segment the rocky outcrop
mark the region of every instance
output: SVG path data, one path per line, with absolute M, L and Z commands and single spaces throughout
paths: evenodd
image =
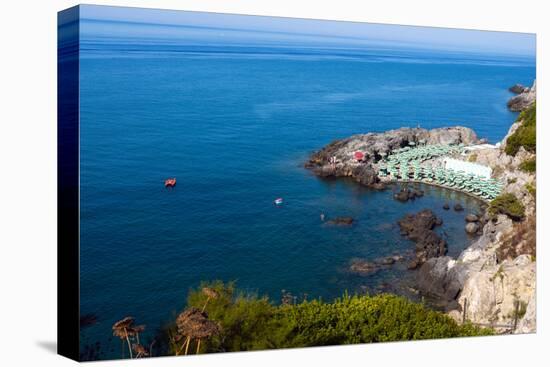
M 423 293 L 431 295 L 440 299 L 441 303 L 454 303 L 459 293 L 464 287 L 466 281 L 471 274 L 478 272 L 486 266 L 493 266 L 497 264 L 497 261 L 495 245 L 501 240 L 504 235 L 513 232 L 513 221 L 504 215 L 499 215 L 495 221 L 489 221 L 483 228 L 483 233 L 472 245 L 462 252 L 458 258 L 454 259 L 448 256 L 427 260 L 421 267 L 417 275 L 417 281 L 418 289 Z
M 465 231 L 469 234 L 473 235 L 478 233 L 482 227 L 482 223 L 480 222 L 480 218 L 478 215 L 470 213 L 471 214 L 466 215 L 465 220 L 466 224 L 465 227 Z
M 415 257 L 409 265 L 409 269 L 414 269 L 426 262 L 428 259 L 445 255 L 447 250 L 446 243 L 433 229 L 437 226 L 441 225 L 442 221 L 429 209 L 425 209 L 415 214 L 408 214 L 398 222 L 400 228 L 401 234 L 405 236 L 416 244 L 415 249 Z
M 512 97 L 507 104 L 508 108 L 512 111 L 518 112 L 526 109 L 534 103 L 536 99 L 536 80 L 531 88 L 529 88 L 518 85 L 516 85 L 510 88 L 510 91 L 515 92 L 520 92 L 517 96 Z
M 477 233 L 480 228 L 479 224 L 474 222 L 470 222 L 465 225 L 465 231 L 469 234 L 473 234 Z
M 464 266 L 455 260 L 448 256 L 429 259 L 420 268 L 417 274 L 417 287 L 422 293 L 438 300 L 440 305 L 447 309 L 457 308 L 455 301 L 461 290 L 467 275 L 468 274 Z
M 402 202 L 406 202 L 410 200 L 414 200 L 417 198 L 424 196 L 424 191 L 423 191 L 419 189 L 410 189 L 406 187 L 404 187 L 401 189 L 393 195 L 394 199 Z
M 465 221 L 469 223 L 472 222 L 478 222 L 479 220 L 479 219 L 478 215 L 470 213 L 471 214 L 466 215 L 465 220 Z
M 410 142 L 418 143 L 422 141 L 428 144 L 458 144 L 462 143 L 467 145 L 480 142 L 473 130 L 463 127 L 449 127 L 429 130 L 418 128 L 403 128 L 380 133 L 372 133 L 356 135 L 333 142 L 311 155 L 305 166 L 321 177 L 351 177 L 363 185 L 375 187 L 379 181 L 377 173 L 377 162 L 385 155 L 390 155 L 392 150 L 408 146 Z M 362 155 L 359 160 L 354 154 L 361 151 Z
M 529 90 L 529 88 L 524 86 L 521 84 L 515 84 L 509 88 L 509 91 L 515 94 L 519 94 Z
M 531 331 L 529 325 L 534 319 L 531 314 L 526 320 L 524 316 L 535 293 L 535 280 L 536 264 L 526 255 L 522 255 L 512 260 L 506 260 L 500 264 L 485 267 L 478 272 L 472 274 L 467 279 L 463 289 L 457 301 L 460 305 L 466 305 L 465 312 L 466 319 L 475 323 L 484 323 L 495 324 L 497 329 L 509 329 L 514 327 L 515 319 L 521 319 L 520 328 L 526 332 Z M 456 318 L 461 318 L 463 314 L 450 313 Z

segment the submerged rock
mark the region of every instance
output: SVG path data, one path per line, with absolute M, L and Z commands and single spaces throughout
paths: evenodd
M 462 205 L 458 203 L 454 205 L 454 210 L 457 211 L 463 211 L 464 209 Z
M 368 275 L 376 272 L 380 269 L 380 265 L 364 260 L 357 259 L 359 260 L 353 260 L 350 266 L 350 270 L 351 272 L 363 275 Z
M 404 189 L 394 194 L 393 196 L 395 200 L 403 202 L 407 202 L 411 197 L 410 192 L 408 189 Z
M 364 275 L 369 275 L 377 272 L 382 269 L 387 268 L 399 261 L 403 260 L 403 256 L 397 255 L 383 257 L 373 260 L 375 261 L 370 261 L 362 259 L 356 259 L 352 260 L 350 267 L 350 271 L 357 274 Z
M 387 188 L 385 184 L 380 182 L 379 182 L 372 184 L 370 187 L 375 190 L 382 191 L 386 190 L 386 188 Z
M 395 263 L 396 261 L 391 255 L 390 257 L 386 257 L 375 260 L 376 265 L 377 264 L 384 265 L 391 265 Z
M 345 226 L 349 226 L 353 224 L 354 220 L 352 217 L 337 217 L 333 219 L 331 219 L 326 221 L 326 224 L 331 225 Z
M 448 210 L 450 209 L 450 205 L 448 203 L 444 203 L 443 208 L 444 210 Z

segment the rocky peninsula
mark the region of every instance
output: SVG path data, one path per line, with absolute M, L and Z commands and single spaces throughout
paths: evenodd
M 455 145 L 459 144 L 472 145 L 481 143 L 474 131 L 468 128 L 459 126 L 428 130 L 421 128 L 410 128 L 406 127 L 381 133 L 372 133 L 355 135 L 344 139 L 335 141 L 326 146 L 319 151 L 314 153 L 304 165 L 320 177 L 351 177 L 361 184 L 374 188 L 383 188 L 378 173 L 378 164 L 384 157 L 389 155 L 393 150 L 406 147 L 412 143 L 417 144 L 422 143 L 429 144 Z M 364 155 L 359 162 L 354 156 L 356 151 L 361 151 Z
M 473 130 L 460 126 L 428 130 L 420 128 L 403 128 L 380 133 L 359 134 L 333 142 L 311 155 L 305 166 L 320 177 L 350 177 L 359 183 L 375 189 L 385 189 L 384 180 L 379 177 L 379 167 L 393 150 L 420 144 L 462 145 L 476 148 L 464 150 L 458 159 L 483 165 L 491 168 L 491 178 L 503 183 L 502 191 L 498 197 L 488 202 L 484 213 L 465 213 L 465 228 L 470 233 L 476 233 L 480 236 L 456 258 L 446 256 L 446 244 L 432 229 L 441 224 L 429 209 L 408 215 L 399 222 L 401 232 L 416 244 L 415 256 L 408 268 L 416 270 L 418 292 L 439 299 L 449 314 L 459 322 L 467 320 L 480 325 L 490 326 L 503 332 L 527 333 L 536 331 L 536 296 L 535 292 L 536 272 L 536 233 L 536 172 L 535 168 L 536 156 L 534 140 L 536 84 L 531 87 L 514 86 L 510 89 L 519 94 L 511 99 L 507 106 L 513 111 L 523 111 L 502 141 L 492 146 L 479 139 Z M 352 271 L 368 274 L 381 268 L 380 262 L 354 261 Z M 396 199 L 406 201 L 415 194 L 408 191 Z M 533 134 L 524 132 L 533 127 Z M 390 260 L 382 266 L 392 265 Z

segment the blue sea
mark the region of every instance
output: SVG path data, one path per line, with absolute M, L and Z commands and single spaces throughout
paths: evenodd
M 508 87 L 518 82 L 529 86 L 535 77 L 534 59 L 515 56 L 425 49 L 380 43 L 369 46 L 287 42 L 251 43 L 201 41 L 201 36 L 217 29 L 188 29 L 161 25 L 85 20 L 81 22 L 80 69 L 81 233 L 80 254 L 81 314 L 95 314 L 98 322 L 81 330 L 83 345 L 101 342 L 103 357 L 119 357 L 119 340 L 110 340 L 112 323 L 130 314 L 147 326 L 146 339 L 185 306 L 187 292 L 205 280 L 237 281 L 238 288 L 280 301 L 282 289 L 299 297 L 332 299 L 346 292 L 374 292 L 393 289 L 411 274 L 403 263 L 370 276 L 351 275 L 347 269 L 353 258 L 371 259 L 414 250 L 414 244 L 400 237 L 396 221 L 407 213 L 430 207 L 445 221 L 439 230 L 449 243 L 449 254 L 455 256 L 471 242 L 464 232 L 464 213 L 479 211 L 478 201 L 455 192 L 424 186 L 425 197 L 405 204 L 392 200 L 392 191 L 374 192 L 345 179 L 319 179 L 303 167 L 308 155 L 334 140 L 355 134 L 398 128 L 404 126 L 431 128 L 453 125 L 468 126 L 493 143 L 502 139 L 517 115 L 507 111 Z M 353 227 L 326 227 L 320 222 L 320 212 L 328 217 L 351 216 L 357 220 Z M 460 203 L 467 209 L 462 213 L 442 210 L 443 202 Z M 166 190 L 163 179 L 177 177 L 177 187 Z M 276 197 L 285 198 L 282 207 L 272 205 Z M 171 37 L 171 32 L 190 36 Z M 108 36 L 114 28 L 117 37 Z

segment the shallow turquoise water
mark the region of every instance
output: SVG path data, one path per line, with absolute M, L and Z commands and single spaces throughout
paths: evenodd
M 345 291 L 375 291 L 380 285 L 402 279 L 409 273 L 400 265 L 365 278 L 347 273 L 350 260 L 357 257 L 370 259 L 412 250 L 415 245 L 401 238 L 395 222 L 408 212 L 432 207 L 444 220 L 443 228 L 451 256 L 459 253 L 469 241 L 464 232 L 464 214 L 440 209 L 444 201 L 461 202 L 468 212 L 478 210 L 478 202 L 459 194 L 437 188 L 424 187 L 426 197 L 404 204 L 391 200 L 391 191 L 373 192 L 347 180 L 320 180 L 302 167 L 309 153 L 336 139 L 354 134 L 417 125 L 427 128 L 459 124 L 474 128 L 479 135 L 495 142 L 502 138 L 516 115 L 506 110 L 509 86 L 516 83 L 530 84 L 536 72 L 532 61 L 512 57 L 434 52 L 406 49 L 337 49 L 253 46 L 144 43 L 138 39 L 98 37 L 98 29 L 111 25 L 82 22 L 81 57 L 81 314 L 96 313 L 100 322 L 82 331 L 84 344 L 101 340 L 107 357 L 118 356 L 118 343 L 108 340 L 111 323 L 129 314 L 149 326 L 150 333 L 184 306 L 187 291 L 203 280 L 237 280 L 239 288 L 280 298 L 282 288 L 297 295 L 332 299 Z M 319 219 L 321 211 L 329 217 L 351 215 L 358 221 L 350 228 L 323 227 Z M 177 176 L 178 185 L 169 191 L 163 187 L 163 179 Z M 276 196 L 286 199 L 282 208 L 271 204 Z M 141 30 L 146 33 L 154 26 L 149 25 Z

